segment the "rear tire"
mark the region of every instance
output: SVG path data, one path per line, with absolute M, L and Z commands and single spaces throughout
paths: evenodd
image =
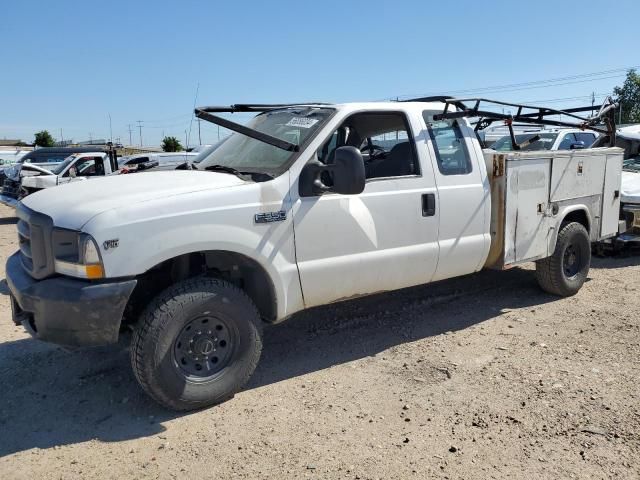
M 184 281 L 170 287 L 158 296 L 146 309 L 142 315 L 139 328 L 134 332 L 131 347 L 132 368 L 138 381 L 147 394 L 163 406 L 175 410 L 191 410 L 223 402 L 233 396 L 246 382 L 254 371 L 260 357 L 262 346 L 261 334 L 262 322 L 254 304 L 242 290 L 223 280 L 208 278 L 198 278 Z
M 591 259 L 591 249 L 589 236 L 587 231 L 583 225 L 576 222 L 562 224 L 557 240 L 555 250 L 552 256 L 536 262 L 536 277 L 541 288 L 547 292 L 556 295 L 565 297 L 574 295 L 578 292 L 586 280 L 589 271 Z

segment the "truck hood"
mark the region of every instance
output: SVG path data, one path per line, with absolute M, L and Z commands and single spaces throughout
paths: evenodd
M 54 175 L 51 171 L 42 167 L 29 163 L 18 163 L 8 167 L 4 171 L 6 177 L 11 179 L 15 181 L 20 181 L 20 177 L 32 176 L 39 175 Z
M 92 218 L 101 213 L 136 203 L 151 201 L 158 198 L 163 198 L 206 190 L 218 189 L 242 185 L 249 183 L 233 175 L 224 173 L 186 170 L 182 171 L 149 172 L 125 175 L 119 175 L 74 182 L 40 191 L 26 197 L 22 202 L 26 207 L 49 216 L 54 220 L 54 224 L 59 227 L 78 230 Z
M 621 203 L 627 203 L 640 204 L 640 173 L 623 171 L 622 173 L 621 190 Z

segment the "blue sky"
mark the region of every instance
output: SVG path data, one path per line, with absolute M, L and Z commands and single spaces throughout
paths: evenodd
M 163 133 L 185 138 L 198 85 L 198 105 L 255 102 L 375 100 L 411 94 L 451 92 L 481 87 L 505 85 L 620 69 L 640 64 L 637 20 L 640 16 L 640 2 L 623 0 L 615 2 L 564 1 L 392 1 L 219 1 L 54 1 L 5 1 L 0 22 L 0 138 L 19 138 L 32 142 L 34 132 L 46 128 L 58 139 L 62 128 L 64 137 L 79 140 L 109 137 L 109 113 L 112 119 L 113 135 L 128 144 L 128 124 L 134 127 L 133 142 L 139 142 L 136 120 L 144 120 L 142 132 L 144 144 L 158 144 Z M 553 105 L 559 107 L 590 102 L 575 97 L 606 93 L 623 81 L 624 72 L 616 71 L 587 78 L 582 77 L 542 88 L 505 89 L 483 94 L 493 98 L 523 101 L 570 99 Z M 216 127 L 202 122 L 202 143 L 212 143 L 217 137 Z M 198 143 L 196 123 L 192 125 L 190 144 Z M 623 19 L 634 19 L 626 28 Z

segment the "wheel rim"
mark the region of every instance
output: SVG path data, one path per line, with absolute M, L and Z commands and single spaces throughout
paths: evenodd
M 174 364 L 185 377 L 198 381 L 208 380 L 220 374 L 224 369 L 230 365 L 237 343 L 237 333 L 225 320 L 210 316 L 200 316 L 193 319 L 186 324 L 173 342 L 173 348 Z
M 563 258 L 563 266 L 564 272 L 566 277 L 571 278 L 577 275 L 581 269 L 582 257 L 580 250 L 577 246 L 573 244 L 569 244 L 565 250 Z

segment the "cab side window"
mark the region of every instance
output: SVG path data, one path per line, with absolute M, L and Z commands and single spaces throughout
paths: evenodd
M 83 159 L 74 165 L 76 172 L 76 176 L 100 176 L 104 175 L 104 170 L 103 159 L 99 157 L 89 157 Z
M 329 138 L 317 153 L 318 161 L 332 165 L 337 148 L 344 146 L 352 146 L 357 148 L 362 152 L 365 165 L 366 179 L 419 175 L 420 171 L 415 144 L 405 114 L 398 112 L 369 112 L 355 114 L 346 119 L 343 123 Z M 330 179 L 322 177 L 325 184 L 330 184 Z
M 456 120 L 441 120 L 435 121 L 433 118 L 433 112 L 424 111 L 423 115 L 434 149 L 439 170 L 442 175 L 464 175 L 472 172 L 472 165 L 469 152 L 461 129 Z
M 559 145 L 558 146 L 558 150 L 568 150 L 572 147 L 570 146 L 578 141 L 577 140 L 574 133 L 567 133 L 561 141 Z
M 596 138 L 596 135 L 592 133 L 587 132 L 583 132 L 581 133 L 577 133 L 575 134 L 578 141 L 580 141 L 584 142 L 584 144 L 585 148 L 589 148 L 594 142 Z

